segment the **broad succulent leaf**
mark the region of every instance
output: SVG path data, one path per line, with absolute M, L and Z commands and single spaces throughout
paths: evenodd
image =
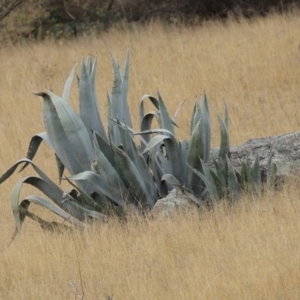
M 171 132 L 173 136 L 175 135 L 174 130 L 174 128 L 172 120 L 169 115 L 164 103 L 159 93 L 158 94 L 159 107 L 160 117 L 160 125 L 162 129 L 165 129 Z
M 205 93 L 202 102 L 201 121 L 201 135 L 203 151 L 203 157 L 200 158 L 206 163 L 210 162 L 209 161 L 210 154 L 211 140 L 211 127 L 209 109 L 207 99 Z
M 167 135 L 160 134 L 155 136 L 154 136 L 145 148 L 142 153 L 142 154 L 146 153 L 151 149 L 162 142 L 167 139 L 172 139 Z
M 228 108 L 226 102 L 224 102 L 224 109 L 225 113 L 224 122 L 227 129 L 228 132 L 229 125 L 229 121 Z
M 92 65 L 89 67 L 87 63 L 83 59 L 82 64 L 80 79 L 79 84 L 79 96 L 80 116 L 88 131 L 90 135 L 90 139 L 92 139 L 92 134 L 90 130 L 91 129 L 98 133 L 104 140 L 108 140 L 107 139 L 103 124 L 100 117 L 100 112 L 96 93 L 95 84 L 95 75 L 97 62 L 96 58 L 89 58 L 89 60 Z M 92 68 L 89 71 L 88 68 Z
M 127 127 L 126 128 L 120 127 L 119 128 L 123 142 L 123 146 L 125 151 L 128 155 L 131 160 L 137 168 L 144 181 L 149 194 L 148 198 L 151 203 L 151 206 L 155 204 L 157 197 L 157 193 L 154 182 L 153 181 L 152 175 L 143 156 L 138 151 L 134 143 L 132 136 Z
M 247 158 L 247 162 L 242 162 L 241 166 L 241 170 L 242 186 L 244 191 L 251 193 L 253 190 L 252 180 L 251 167 L 248 159 Z
M 54 150 L 51 144 L 47 134 L 46 132 L 42 132 L 42 133 L 37 134 L 32 137 L 30 142 L 29 145 L 26 158 L 30 160 L 33 160 L 38 150 L 40 145 L 43 140 L 46 141 L 49 146 Z M 23 171 L 28 165 L 29 164 L 24 164 L 24 165 L 19 172 Z
M 39 177 L 30 176 L 22 179 L 16 184 L 12 191 L 11 199 L 11 203 L 13 214 L 15 218 L 16 224 L 19 232 L 22 224 L 22 219 L 20 215 L 19 205 L 20 191 L 21 188 L 24 183 L 30 184 L 37 188 L 57 204 L 59 203 L 60 207 L 56 206 L 48 201 L 40 197 L 32 195 L 26 198 L 29 201 L 44 207 L 50 210 L 64 219 L 77 225 L 82 226 L 83 224 L 70 216 L 69 214 L 63 211 L 61 202 L 62 198 L 58 196 L 55 192 L 51 190 L 49 184 Z
M 183 186 L 185 183 L 185 164 L 180 147 L 173 134 L 169 130 L 165 129 L 160 129 L 156 130 L 151 130 L 144 132 L 138 133 L 136 134 L 156 133 L 160 133 L 151 140 L 142 153 L 143 154 L 150 150 L 150 149 L 163 141 L 166 151 L 167 160 L 169 161 L 169 165 L 171 169 L 169 173 L 176 177 L 180 182 Z M 167 134 L 161 134 L 165 132 Z
M 100 175 L 104 181 L 106 183 L 107 187 L 112 189 L 117 190 L 120 195 L 126 195 L 127 191 L 122 179 L 119 175 L 118 172 L 106 157 L 101 150 L 101 148 L 97 145 L 99 144 L 94 143 L 95 153 L 95 160 L 91 163 L 95 165 L 91 169 Z
M 145 94 L 145 96 L 144 94 L 140 100 L 139 109 L 139 116 L 140 122 L 141 124 L 143 120 L 145 115 L 144 110 L 144 103 L 146 100 L 150 100 L 154 106 L 155 106 L 158 111 L 159 109 L 159 102 L 155 97 L 151 95 Z M 141 131 L 145 131 L 143 130 L 141 129 Z
M 103 179 L 100 175 L 95 172 L 91 171 L 86 171 L 75 175 L 68 177 L 69 180 L 82 181 L 86 181 L 90 183 L 95 189 L 95 191 L 105 195 L 119 206 L 124 207 L 124 203 L 122 197 L 122 195 L 119 195 L 116 187 L 113 191 L 112 187 L 108 187 Z
M 228 175 L 227 180 L 228 190 L 232 198 L 235 199 L 240 195 L 240 189 L 241 191 L 240 185 L 237 178 L 236 173 L 228 156 L 226 156 L 227 172 L 228 172 L 227 177 Z
M 142 133 L 143 132 L 146 131 L 151 130 L 153 118 L 156 118 L 159 123 L 160 121 L 160 119 L 159 112 L 155 111 L 152 111 L 148 113 L 143 117 L 140 128 Z M 151 137 L 149 134 L 142 135 L 147 144 L 150 141 Z M 141 143 L 141 150 L 143 151 L 145 147 L 142 141 Z
M 229 156 L 230 146 L 229 140 L 229 136 L 225 121 L 224 122 L 218 113 L 217 115 L 218 121 L 220 126 L 221 138 L 220 146 L 219 155 L 222 159 L 225 159 L 226 155 Z
M 111 106 L 110 117 L 117 119 L 121 122 L 130 127 L 132 127 L 132 122 L 127 101 L 128 82 L 129 58 L 129 53 L 128 51 L 126 57 L 124 74 L 123 76 L 118 62 L 111 56 L 114 72 L 114 79 L 112 92 L 110 102 L 111 100 Z M 116 145 L 121 144 L 121 139 L 119 131 L 114 123 L 113 128 L 113 140 Z
M 217 160 L 219 161 L 213 160 L 216 171 L 216 174 L 221 182 L 222 182 L 222 186 L 226 187 L 226 176 L 229 177 L 226 174 L 225 164 L 221 157 Z M 228 181 L 228 178 L 227 179 Z
M 127 50 L 124 68 L 124 73 L 122 77 L 121 96 L 121 105 L 120 109 L 122 110 L 124 109 L 123 113 L 124 115 L 123 119 L 120 120 L 125 123 L 128 127 L 132 127 L 132 122 L 128 104 L 127 99 L 128 90 L 129 72 L 130 58 L 130 54 L 129 50 Z
M 70 95 L 70 91 L 73 80 L 76 70 L 77 65 L 76 63 L 72 70 L 65 84 L 62 95 L 62 99 L 66 101 L 67 102 L 69 102 Z
M 30 160 L 26 158 L 24 158 L 18 161 L 14 164 L 1 176 L 0 180 L 0 184 L 7 180 L 11 175 L 15 172 L 19 165 L 23 164 L 30 164 L 36 172 L 50 187 L 54 194 L 55 193 L 57 195 L 57 199 L 58 199 L 62 196 L 63 192 L 44 172 Z M 58 205 L 60 205 L 59 202 L 54 202 Z
M 197 98 L 195 101 L 195 102 L 192 115 L 190 129 L 190 134 L 191 136 L 193 132 L 195 127 L 198 123 L 199 121 L 200 123 L 201 116 L 201 112 L 198 102 Z
M 150 162 L 149 164 L 151 167 L 152 172 L 155 184 L 157 189 L 160 196 L 164 196 L 167 195 L 168 191 L 168 186 L 167 188 L 166 184 L 161 182 L 161 179 L 164 173 L 163 170 L 161 163 L 158 158 L 159 154 L 159 150 L 160 151 L 157 146 L 156 146 L 151 149 L 150 150 L 149 158 Z
M 126 186 L 129 191 L 129 193 L 135 197 L 136 204 L 140 203 L 141 207 L 148 208 L 152 207 L 154 204 L 156 199 L 151 198 L 153 197 L 152 192 L 148 188 L 144 179 L 138 169 L 127 154 L 121 149 L 117 147 L 112 143 L 111 143 L 114 154 L 115 152 L 116 159 L 121 175 Z
M 192 168 L 193 172 L 195 172 L 196 175 L 199 176 L 204 183 L 209 195 L 209 197 L 213 202 L 215 205 L 219 199 L 219 195 L 213 179 L 208 166 L 206 165 L 204 161 L 202 161 L 203 165 L 203 173 L 201 173 L 195 169 Z
M 65 168 L 64 164 L 62 162 L 56 153 L 55 154 L 55 158 L 58 170 L 59 185 L 61 183 L 61 179 L 62 179 Z
M 50 142 L 59 158 L 71 174 L 76 174 L 88 168 L 87 163 L 89 159 L 89 165 L 93 157 L 93 152 L 89 148 L 89 144 L 91 144 L 86 128 L 82 122 L 70 106 L 60 98 L 56 96 L 51 96 L 54 94 L 44 93 L 37 93 L 38 96 L 42 96 L 44 100 L 43 105 L 43 112 L 44 122 Z M 82 132 L 77 130 L 81 126 L 77 126 L 76 121 L 81 124 Z M 81 150 L 80 148 L 86 141 L 87 143 Z M 68 109 L 72 114 L 64 113 Z M 89 152 L 87 158 L 83 152 Z M 60 111 L 60 108 L 65 103 L 65 107 Z M 84 159 L 83 165 L 81 165 L 82 161 L 78 161 Z M 83 137 L 80 141 L 79 134 Z M 53 99 L 57 100 L 53 103 Z M 58 107 L 54 106 L 58 103 Z M 70 129 L 67 132 L 66 128 Z M 84 138 L 83 135 L 87 135 Z
M 101 150 L 101 151 L 103 154 L 113 167 L 113 168 L 117 170 L 117 168 L 113 152 L 112 151 L 111 146 L 109 143 L 109 141 L 104 140 L 102 137 L 95 132 L 93 132 L 93 139 L 94 143 L 96 143 Z
M 201 135 L 201 125 L 199 121 L 198 122 L 194 128 L 191 137 L 189 141 L 186 161 L 188 165 L 200 172 L 202 171 L 202 165 L 199 157 L 203 157 L 203 147 Z M 186 177 L 186 186 L 191 189 L 198 195 L 202 192 L 201 186 L 201 182 L 199 182 L 199 176 L 196 175 L 192 170 L 193 169 L 188 168 L 186 172 L 187 172 Z
M 215 185 L 218 195 L 219 199 L 226 197 L 227 191 L 226 185 L 223 185 L 223 182 L 213 170 L 210 170 L 210 173 Z

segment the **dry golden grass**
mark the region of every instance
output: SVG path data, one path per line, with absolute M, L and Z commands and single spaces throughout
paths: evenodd
M 124 226 L 113 220 L 104 225 L 86 230 L 83 234 L 59 235 L 43 233 L 37 225 L 28 220 L 25 224 L 22 233 L 8 249 L 0 253 L 0 299 L 76 299 L 72 286 L 82 295 L 81 277 L 85 299 L 104 299 L 105 295 L 111 295 L 118 299 L 299 299 L 300 255 L 299 187 L 297 181 L 287 184 L 279 193 L 266 195 L 261 199 L 245 198 L 231 207 L 223 204 L 212 214 L 180 216 L 175 220 L 156 221 L 133 218 Z M 108 52 L 112 53 L 123 61 L 126 49 L 131 49 L 130 104 L 136 120 L 139 99 L 145 92 L 154 94 L 159 90 L 172 114 L 183 99 L 187 99 L 187 103 L 179 118 L 178 138 L 188 137 L 190 118 L 194 97 L 206 91 L 213 115 L 215 110 L 223 111 L 223 99 L 228 103 L 230 118 L 231 145 L 243 143 L 250 138 L 274 135 L 298 130 L 299 125 L 298 106 L 300 91 L 300 55 L 299 48 L 300 24 L 299 11 L 290 15 L 274 16 L 249 22 L 242 20 L 238 24 L 230 20 L 226 26 L 212 21 L 199 28 L 165 28 L 159 24 L 153 24 L 145 28 L 133 28 L 129 30 L 112 30 L 100 36 L 86 37 L 73 41 L 30 43 L 19 46 L 8 46 L 0 49 L 0 67 L 2 74 L 0 82 L 1 152 L 0 174 L 4 173 L 10 165 L 26 154 L 28 143 L 33 134 L 43 131 L 41 112 L 41 100 L 30 93 L 48 88 L 59 94 L 71 68 L 84 54 L 97 53 L 99 57 L 98 76 L 98 95 L 105 114 L 106 91 L 111 88 L 112 73 Z M 4 248 L 9 241 L 14 225 L 9 202 L 10 191 L 18 179 L 34 171 L 28 170 L 23 174 L 14 175 L 11 179 L 0 186 L 2 204 L 0 216 L 0 247 Z M 53 178 L 57 177 L 52 153 L 44 145 L 35 162 Z M 218 143 L 219 133 L 217 123 L 214 117 L 213 131 L 215 147 Z M 24 194 L 32 193 L 32 189 L 24 188 Z M 40 212 L 51 220 L 52 216 Z

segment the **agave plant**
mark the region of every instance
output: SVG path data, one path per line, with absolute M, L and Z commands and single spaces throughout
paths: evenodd
M 129 51 L 127 55 L 123 74 L 118 62 L 112 57 L 114 73 L 114 82 L 112 91 L 108 98 L 108 118 L 117 120 L 129 127 L 122 128 L 109 119 L 107 133 L 101 120 L 95 86 L 97 59 L 92 57 L 82 61 L 81 73 L 78 79 L 80 112 L 79 116 L 70 104 L 69 99 L 71 86 L 76 69 L 76 64 L 66 82 L 61 98 L 50 91 L 34 94 L 43 98 L 43 118 L 46 131 L 32 137 L 26 157 L 16 162 L 0 179 L 0 184 L 10 177 L 15 171 L 19 165 L 23 165 L 21 171 L 31 164 L 38 175 L 26 177 L 19 181 L 13 189 L 11 203 L 18 230 L 27 216 L 39 221 L 38 217 L 28 212 L 29 203 L 33 203 L 45 207 L 65 219 L 79 226 L 83 226 L 83 221 L 88 217 L 104 219 L 106 214 L 112 210 L 120 212 L 124 211 L 128 205 L 133 205 L 141 210 L 151 209 L 158 198 L 158 193 L 150 171 L 143 155 L 139 152 L 132 135 L 128 128 L 132 127 L 127 101 L 129 65 Z M 73 189 L 69 191 L 64 191 L 57 185 L 39 168 L 32 161 L 42 141 L 46 142 L 53 150 L 55 154 L 60 179 L 68 180 Z M 19 202 L 20 190 L 23 184 L 30 184 L 37 188 L 53 201 L 56 205 L 43 198 L 32 194 Z M 65 167 L 71 176 L 63 177 Z
M 0 179 L 0 184 L 10 177 L 21 164 L 21 172 L 30 164 L 39 176 L 26 176 L 16 184 L 12 191 L 11 204 L 18 232 L 27 216 L 38 222 L 45 228 L 49 224 L 28 210 L 31 203 L 42 206 L 77 226 L 84 226 L 86 218 L 103 219 L 112 212 L 122 216 L 129 205 L 143 212 L 150 210 L 159 198 L 165 196 L 174 187 L 183 190 L 197 205 L 201 205 L 207 196 L 214 202 L 224 197 L 239 195 L 241 190 L 251 187 L 257 190 L 260 183 L 258 158 L 253 168 L 247 162 L 240 173 L 234 169 L 230 161 L 230 155 L 228 127 L 228 113 L 226 105 L 224 121 L 218 114 L 221 134 L 221 142 L 217 157 L 214 161 L 214 168 L 210 167 L 211 124 L 208 102 L 205 94 L 202 100 L 202 107 L 195 101 L 190 127 L 191 137 L 187 140 L 177 141 L 175 135 L 176 120 L 182 104 L 173 117 L 170 117 L 160 94 L 156 97 L 147 94 L 142 97 L 139 104 L 140 129 L 136 132 L 133 128 L 127 98 L 129 75 L 129 51 L 127 54 L 123 71 L 118 62 L 111 56 L 114 73 L 113 89 L 107 96 L 107 106 L 108 128 L 106 132 L 101 119 L 95 85 L 97 58 L 92 56 L 82 61 L 80 74 L 78 78 L 79 100 L 79 114 L 75 112 L 69 101 L 71 88 L 77 65 L 72 70 L 65 84 L 61 98 L 50 91 L 34 93 L 43 99 L 43 120 L 46 131 L 32 137 L 26 157 L 16 162 Z M 42 140 L 54 151 L 60 180 L 67 180 L 72 188 L 64 191 L 47 176 L 33 161 Z M 36 195 L 29 195 L 20 201 L 20 191 L 23 184 L 30 184 L 45 194 L 51 201 Z M 269 185 L 272 186 L 276 171 L 270 160 L 268 172 L 270 176 Z M 144 110 L 144 101 L 150 101 L 156 109 L 145 114 Z M 155 117 L 160 127 L 152 130 L 152 122 Z M 139 146 L 135 142 L 136 136 L 141 140 Z M 63 175 L 66 168 L 70 176 Z

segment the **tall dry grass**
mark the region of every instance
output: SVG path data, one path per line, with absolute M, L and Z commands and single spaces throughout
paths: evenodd
M 230 208 L 225 202 L 212 214 L 178 216 L 177 220 L 153 221 L 134 217 L 125 225 L 112 220 L 107 224 L 86 230 L 83 234 L 59 235 L 43 233 L 37 225 L 28 220 L 25 224 L 21 236 L 17 238 L 10 248 L 0 253 L 0 299 L 75 299 L 84 294 L 84 299 L 103 299 L 107 294 L 117 299 L 298 299 L 300 276 L 299 186 L 296 179 L 276 194 L 267 194 L 261 199 L 246 197 Z M 129 99 L 133 114 L 137 120 L 137 105 L 142 94 L 160 91 L 170 111 L 174 112 L 182 100 L 187 99 L 187 103 L 179 118 L 178 138 L 188 137 L 190 117 L 195 96 L 207 92 L 212 113 L 223 110 L 223 99 L 228 103 L 230 118 L 230 133 L 232 145 L 243 143 L 250 138 L 274 135 L 299 130 L 298 106 L 300 91 L 300 55 L 299 48 L 300 24 L 299 11 L 289 15 L 277 15 L 251 21 L 229 22 L 225 25 L 217 22 L 209 22 L 198 28 L 165 27 L 155 23 L 145 28 L 134 27 L 130 30 L 112 30 L 99 36 L 87 36 L 74 41 L 49 41 L 41 43 L 31 42 L 16 46 L 8 46 L 0 48 L 0 67 L 2 75 L 0 80 L 1 154 L 0 174 L 4 173 L 11 164 L 26 154 L 28 143 L 32 135 L 42 131 L 41 100 L 30 93 L 47 88 L 59 94 L 74 63 L 84 55 L 97 53 L 99 58 L 97 84 L 104 119 L 106 91 L 111 89 L 112 73 L 109 56 L 110 51 L 122 61 L 127 47 L 132 51 Z M 0 246 L 4 249 L 13 231 L 13 219 L 9 202 L 10 191 L 18 179 L 34 171 L 26 170 L 24 174 L 18 174 L 0 186 L 2 204 L 0 216 Z M 53 154 L 44 145 L 34 161 L 53 178 L 57 177 Z M 213 131 L 215 147 L 218 143 L 219 131 L 214 117 Z M 25 187 L 23 194 L 32 193 L 32 189 Z M 72 100 L 75 106 L 76 91 L 74 87 Z M 51 220 L 52 216 L 39 211 L 44 216 Z

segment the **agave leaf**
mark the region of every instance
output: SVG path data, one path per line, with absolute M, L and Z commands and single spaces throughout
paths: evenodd
M 171 138 L 176 141 L 175 137 L 169 130 L 165 129 L 164 129 L 158 128 L 160 129 L 155 129 L 147 130 L 142 132 L 138 132 L 130 131 L 135 135 L 143 135 L 156 133 L 154 134 L 163 134 L 163 133 L 170 138 Z M 123 124 L 122 127 L 124 127 Z
M 144 95 L 143 95 L 140 101 L 139 110 L 139 115 L 140 123 L 142 123 L 145 115 L 144 114 L 144 101 L 148 99 L 149 99 L 156 108 L 158 111 L 159 109 L 159 101 L 153 96 L 146 94 Z M 141 131 L 145 131 L 143 130 L 141 129 Z
M 76 63 L 72 70 L 66 82 L 63 90 L 62 99 L 66 101 L 67 102 L 69 102 L 70 95 L 70 91 L 73 80 L 76 70 L 77 65 Z
M 241 164 L 241 173 L 242 185 L 243 189 L 247 192 L 252 192 L 252 181 L 251 172 L 251 168 L 249 164 L 249 162 L 247 159 L 247 163 L 243 162 Z
M 141 132 L 149 130 L 151 130 L 151 127 L 154 116 L 159 122 L 160 116 L 159 118 L 159 113 L 156 111 L 149 111 L 143 118 L 141 124 Z
M 131 51 L 127 50 L 124 68 L 124 73 L 122 78 L 121 97 L 121 105 L 120 109 L 125 110 L 123 111 L 124 117 L 124 118 L 120 120 L 125 123 L 128 127 L 132 127 L 132 122 L 130 113 L 127 100 L 128 89 L 129 73 L 130 56 L 130 52 Z
M 259 195 L 260 195 L 262 191 L 262 184 L 260 168 L 259 161 L 259 157 L 257 153 L 256 157 L 252 171 L 252 181 L 253 187 L 258 196 Z
M 217 160 L 219 161 L 213 160 L 215 166 L 216 172 L 216 174 L 221 182 L 222 182 L 222 186 L 226 187 L 226 175 L 225 166 L 224 162 L 221 157 Z
M 195 127 L 201 119 L 201 111 L 197 100 L 196 98 L 193 110 L 191 122 L 190 129 L 190 134 L 192 135 L 193 132 Z
M 90 207 L 85 204 L 79 202 L 75 199 L 69 194 L 65 194 L 62 202 L 64 210 L 75 218 L 80 221 L 84 221 L 87 217 L 92 217 L 96 219 L 99 219 L 106 220 L 106 219 L 105 215 L 101 213 L 94 210 L 93 207 Z
M 65 167 L 61 160 L 60 159 L 57 155 L 55 152 L 55 157 L 58 170 L 59 185 L 61 183 L 61 179 L 62 179 Z
M 79 96 L 80 116 L 87 129 L 92 129 L 98 133 L 104 140 L 107 140 L 106 134 L 99 113 L 100 113 L 99 109 L 94 80 L 95 82 L 96 59 L 92 62 L 91 57 L 90 60 L 92 63 L 92 74 L 90 74 L 86 64 L 83 59 L 82 64 L 79 86 Z M 90 139 L 92 139 L 92 134 L 93 133 L 89 132 L 90 135 Z
M 159 162 L 157 152 L 157 147 L 158 146 L 154 147 L 150 150 L 150 164 L 152 172 L 156 187 L 160 196 L 165 195 L 167 195 L 168 191 L 168 189 L 165 184 L 161 182 L 161 179 L 164 173 L 163 172 L 161 164 Z
M 202 191 L 201 184 L 199 184 L 199 176 L 198 176 L 190 169 L 193 168 L 200 172 L 202 171 L 202 164 L 199 157 L 203 157 L 203 148 L 201 134 L 201 127 L 200 122 L 198 122 L 193 131 L 189 142 L 186 162 L 191 168 L 187 169 L 186 182 L 187 187 L 193 190 L 196 195 L 199 195 Z
M 49 186 L 52 191 L 52 193 L 55 193 L 56 197 L 53 198 L 53 202 L 54 201 L 56 201 L 54 199 L 58 199 L 62 197 L 63 192 L 47 175 L 31 161 L 29 159 L 25 158 L 22 159 L 18 161 L 7 170 L 6 173 L 4 173 L 0 179 L 0 184 L 2 183 L 10 177 L 16 170 L 19 165 L 24 163 L 29 164 L 31 164 L 34 169 L 37 173 Z M 58 205 L 60 205 L 60 203 L 58 202 L 54 202 Z
M 107 109 L 108 127 L 108 134 L 111 139 L 114 140 L 114 131 L 115 123 L 113 119 L 112 105 L 111 96 L 108 92 L 107 94 Z
M 86 194 L 84 194 L 86 193 L 79 188 L 79 187 L 66 177 L 62 178 L 67 181 L 72 187 L 73 185 L 74 190 L 77 191 L 77 197 L 79 196 L 82 202 L 88 205 L 96 210 L 101 208 L 95 200 L 90 196 Z
M 160 120 L 159 113 L 155 111 L 152 111 L 148 113 L 143 117 L 141 124 L 141 132 L 151 130 L 152 122 L 154 117 L 156 118 L 159 123 Z M 150 139 L 151 138 L 149 134 L 144 134 L 143 137 L 146 143 L 149 143 Z M 142 141 L 141 143 L 141 150 L 143 151 L 145 147 L 144 143 Z
M 78 181 L 86 181 L 91 183 L 100 194 L 104 194 L 105 195 L 115 203 L 120 206 L 124 208 L 124 202 L 122 198 L 122 195 L 118 195 L 117 190 L 117 189 L 114 190 L 110 187 L 106 185 L 105 180 L 98 174 L 92 171 L 87 171 L 68 177 L 68 179 Z
M 50 141 L 46 132 L 42 132 L 42 133 L 37 134 L 31 138 L 31 139 L 26 157 L 31 160 L 32 160 L 37 152 L 40 145 L 42 141 L 44 141 L 52 148 L 51 142 Z
M 102 153 L 104 154 L 106 158 L 110 163 L 113 167 L 114 169 L 118 169 L 117 168 L 113 152 L 112 151 L 110 144 L 95 132 L 93 132 L 93 139 L 94 143 L 97 143 L 98 148 L 100 148 Z
M 127 100 L 128 79 L 129 59 L 129 52 L 127 52 L 124 76 L 122 77 L 121 69 L 120 68 L 119 63 L 115 60 L 113 56 L 111 56 L 114 72 L 114 79 L 112 91 L 111 96 L 111 113 L 110 117 L 118 119 L 121 122 L 130 127 L 132 127 L 132 123 L 128 105 Z M 120 134 L 118 130 L 116 130 L 116 125 L 113 126 L 114 135 L 113 137 L 114 143 L 118 145 L 121 144 L 121 139 Z
M 39 196 L 35 195 L 29 195 L 31 196 L 27 196 L 20 204 L 21 208 L 23 206 L 21 205 L 24 200 L 27 201 L 29 201 L 34 204 L 38 205 L 51 211 L 57 215 L 61 217 L 65 220 L 75 225 L 80 227 L 84 227 L 84 223 L 83 223 L 72 216 L 55 205 L 43 198 Z
M 229 123 L 228 108 L 226 102 L 224 102 L 224 106 L 225 114 L 224 122 L 227 129 L 227 132 L 229 127 Z
M 182 185 L 184 185 L 186 180 L 186 174 L 185 169 L 186 171 L 185 163 L 183 159 L 182 153 L 176 140 L 172 139 L 165 139 L 164 142 L 166 148 L 167 156 L 168 160 L 171 162 L 172 172 L 171 174 L 177 178 Z
M 121 149 L 117 147 L 112 143 L 112 148 L 115 154 L 117 163 L 119 167 L 120 172 L 124 182 L 130 192 L 135 198 L 143 208 L 149 208 L 153 206 L 156 200 L 152 198 L 154 194 L 148 188 L 148 186 L 145 181 L 138 169 L 127 154 Z
M 172 162 L 167 159 L 164 153 L 160 150 L 159 149 L 156 153 L 156 156 L 157 162 L 160 167 L 162 171 L 162 174 L 172 174 Z
M 69 171 L 72 174 L 82 171 L 81 167 L 75 156 L 75 154 L 73 150 L 62 125 L 59 119 L 56 109 L 52 103 L 49 95 L 45 93 L 37 93 L 36 95 L 44 97 L 43 108 L 43 112 L 44 124 L 47 131 L 47 135 L 53 148 L 60 159 L 65 166 Z
M 166 148 L 166 152 L 167 160 L 170 161 L 171 172 L 170 173 L 178 179 L 181 183 L 183 185 L 185 181 L 185 171 L 184 173 L 185 168 L 182 153 L 180 148 L 173 134 L 169 130 L 163 129 L 159 129 L 157 130 L 153 130 L 145 131 L 141 133 L 137 133 L 135 134 L 158 133 L 166 133 L 169 135 L 160 134 L 156 135 L 148 144 L 142 153 L 143 154 L 150 150 L 153 147 L 157 145 L 163 141 Z
M 118 193 L 122 195 L 126 195 L 127 191 L 127 190 L 122 180 L 117 171 L 100 149 L 97 143 L 94 143 L 95 153 L 95 157 L 97 168 L 97 170 L 92 170 L 95 171 L 100 175 L 107 185 L 109 187 L 113 188 L 118 191 Z
M 122 77 L 119 64 L 114 58 L 111 54 L 112 65 L 113 63 L 114 76 L 112 92 L 110 98 L 110 113 L 108 116 L 112 118 L 115 118 L 124 122 L 123 117 L 122 119 L 121 100 L 121 93 L 122 81 Z M 113 123 L 111 123 L 111 130 L 110 134 L 113 139 L 114 143 L 118 145 L 121 144 L 121 139 L 119 131 L 116 131 L 116 125 Z
M 141 133 L 137 133 L 136 131 L 129 127 L 125 124 L 121 122 L 117 119 L 113 119 L 109 117 L 108 117 L 111 121 L 115 123 L 118 127 L 127 128 L 131 134 L 136 135 L 138 135 L 138 137 L 145 146 L 147 145 L 147 143 L 143 137 L 141 136 L 145 133 L 146 134 L 154 133 L 152 132 L 148 131 Z
M 86 127 L 82 121 L 70 105 L 54 94 L 50 92 L 47 93 L 39 93 L 38 95 L 43 97 L 45 104 L 45 102 L 50 104 L 50 110 L 54 109 L 57 114 L 55 119 L 50 120 L 51 123 L 57 122 L 57 116 L 59 120 L 71 147 L 71 149 L 64 149 L 68 154 L 68 158 L 70 153 L 73 149 L 74 155 L 82 170 L 90 170 L 90 163 L 93 158 L 93 149 L 90 137 Z M 57 135 L 52 135 L 47 128 L 47 132 L 52 145 L 54 140 L 56 140 Z M 65 166 L 67 166 L 61 156 L 59 152 L 56 152 Z M 45 123 L 46 127 L 48 124 L 47 119 Z M 59 137 L 60 141 L 62 139 Z
M 119 210 L 122 209 L 120 206 L 115 206 L 113 202 L 107 197 L 104 194 L 95 192 L 90 196 L 86 194 L 72 182 L 67 178 L 65 178 L 74 188 L 75 191 L 77 191 L 77 197 L 80 203 L 86 204 L 88 205 L 86 208 L 100 212 L 102 216 L 103 214 L 101 213 L 109 213 L 109 209 L 118 207 Z M 82 210 L 77 210 L 84 215 L 85 214 L 86 215 Z M 112 192 L 118 192 L 116 189 Z M 71 204 L 71 209 L 72 209 L 72 205 L 73 207 L 75 206 Z M 93 216 L 89 214 L 89 216 L 93 217 Z
M 210 117 L 208 104 L 207 99 L 205 93 L 202 102 L 201 122 L 201 136 L 203 151 L 202 150 L 203 156 L 203 157 L 200 156 L 202 160 L 206 163 L 208 163 L 210 155 L 211 135 L 211 130 Z
M 230 194 L 233 199 L 238 197 L 240 193 L 240 186 L 237 178 L 236 173 L 228 156 L 226 156 L 226 160 L 228 173 L 227 183 L 228 185 L 228 189 Z
M 90 217 L 94 219 L 97 219 L 106 221 L 107 219 L 105 215 L 101 213 L 91 209 L 86 208 L 82 205 L 76 202 L 72 202 L 72 205 L 77 208 L 81 210 L 84 213 L 85 217 Z
M 220 146 L 219 155 L 222 159 L 225 159 L 226 155 L 229 156 L 230 146 L 229 140 L 229 136 L 227 128 L 225 123 L 222 119 L 218 113 L 217 115 L 218 121 L 220 126 L 221 138 Z
M 120 130 L 124 148 L 129 157 L 136 167 L 143 178 L 146 186 L 146 188 L 149 194 L 148 199 L 154 199 L 155 202 L 151 203 L 151 206 L 155 204 L 157 198 L 157 194 L 151 173 L 143 156 L 138 152 L 128 128 L 119 127 L 119 131 Z
M 187 159 L 188 153 L 189 142 L 186 140 L 181 140 L 180 142 L 179 140 L 179 145 L 182 155 L 183 161 L 185 161 L 186 163 Z
M 141 153 L 143 154 L 147 152 L 154 147 L 159 144 L 163 141 L 167 139 L 171 139 L 168 135 L 164 135 L 161 134 L 154 136 L 145 148 L 143 152 Z
M 22 179 L 16 184 L 12 191 L 11 200 L 11 204 L 16 223 L 18 230 L 20 230 L 22 221 L 21 223 L 19 208 L 20 189 L 24 183 L 30 184 L 37 188 L 41 191 L 59 206 L 62 207 L 61 201 L 62 199 L 62 193 L 57 193 L 57 190 L 53 190 L 49 184 L 45 181 L 38 177 L 30 176 Z M 73 219 L 70 219 L 70 215 L 64 212 L 56 206 L 45 200 L 43 202 L 37 203 L 51 210 L 55 213 L 67 220 L 76 223 Z
M 226 195 L 226 186 L 225 184 L 224 186 L 222 181 L 213 170 L 210 170 L 211 176 L 214 182 L 216 189 L 217 190 L 219 199 L 221 199 L 225 197 Z
M 174 127 L 172 121 L 170 117 L 163 101 L 159 93 L 158 94 L 159 107 L 160 115 L 160 125 L 162 129 L 165 129 L 171 132 L 173 136 L 175 136 L 174 129 Z
M 30 160 L 32 160 L 36 154 L 40 145 L 43 140 L 46 141 L 49 146 L 54 150 L 51 144 L 47 134 L 46 132 L 42 132 L 42 133 L 37 134 L 32 137 L 28 148 L 27 155 L 26 157 Z M 23 171 L 28 165 L 29 164 L 24 164 L 24 165 L 20 171 L 19 172 Z
M 208 166 L 202 161 L 203 165 L 202 167 L 204 172 L 203 174 L 198 171 L 197 170 L 192 168 L 193 172 L 195 172 L 196 175 L 199 176 L 204 183 L 207 190 L 210 198 L 213 202 L 215 204 L 219 199 L 219 195 L 213 179 Z

